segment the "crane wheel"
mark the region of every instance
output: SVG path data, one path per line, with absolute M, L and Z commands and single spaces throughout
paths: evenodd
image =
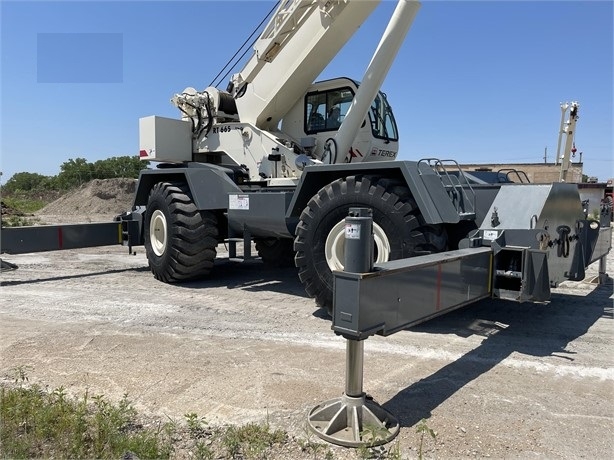
M 218 241 L 217 219 L 214 213 L 207 211 L 200 211 L 196 208 L 187 184 L 180 182 L 158 182 L 152 188 L 149 195 L 144 224 L 144 243 L 150 268 L 156 279 L 169 283 L 187 280 L 208 275 L 214 263 Z
M 375 259 L 376 263 L 444 251 L 447 247 L 447 235 L 442 225 L 426 225 L 408 188 L 399 181 L 379 177 L 359 176 L 351 176 L 346 178 L 339 179 L 323 187 L 308 203 L 301 215 L 296 231 L 294 246 L 296 253 L 295 261 L 299 272 L 299 277 L 307 293 L 316 300 L 317 304 L 331 316 L 333 301 L 333 279 L 332 270 L 343 270 L 345 238 L 345 220 L 351 207 L 364 207 L 373 209 L 373 227 L 375 247 Z
M 289 239 L 267 238 L 254 239 L 256 249 L 264 264 L 269 267 L 290 267 L 294 266 L 294 259 L 293 240 Z

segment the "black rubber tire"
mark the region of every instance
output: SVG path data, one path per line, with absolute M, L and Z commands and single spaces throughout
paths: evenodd
M 187 184 L 179 183 L 160 182 L 155 184 L 150 191 L 144 223 L 144 243 L 150 268 L 155 278 L 161 281 L 169 283 L 184 281 L 208 275 L 214 263 L 218 241 L 217 219 L 214 213 L 207 211 L 200 211 L 196 208 Z M 154 221 L 158 229 L 156 234 Z
M 332 228 L 347 217 L 350 207 L 367 207 L 373 209 L 373 222 L 382 228 L 390 246 L 389 260 L 397 259 L 444 251 L 447 246 L 447 235 L 442 225 L 426 225 L 407 187 L 395 181 L 374 177 L 352 176 L 337 180 L 323 187 L 308 203 L 301 215 L 297 228 L 294 246 L 296 253 L 295 261 L 299 271 L 299 277 L 308 295 L 314 298 L 317 304 L 331 314 L 333 299 L 333 276 L 325 256 L 325 246 L 327 238 Z
M 254 239 L 256 249 L 264 264 L 269 267 L 290 267 L 294 266 L 294 258 L 293 239 L 262 238 L 260 239 Z

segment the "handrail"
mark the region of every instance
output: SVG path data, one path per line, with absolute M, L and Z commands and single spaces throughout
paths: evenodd
M 476 209 L 476 195 L 474 190 L 457 161 L 450 159 L 443 160 L 436 158 L 423 158 L 418 161 L 418 169 L 420 172 L 420 164 L 425 163 L 438 175 L 447 191 L 460 217 L 471 215 L 475 215 Z M 452 168 L 455 170 L 451 173 L 447 170 Z M 448 168 L 445 167 L 448 163 Z

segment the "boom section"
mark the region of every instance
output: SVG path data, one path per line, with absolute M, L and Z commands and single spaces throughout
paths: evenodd
M 240 72 L 232 77 L 232 93 L 235 97 L 238 111 L 242 122 L 250 123 L 264 130 L 274 130 L 283 116 L 287 113 L 306 90 L 353 35 L 379 4 L 379 0 L 362 1 L 354 0 L 313 0 L 307 1 L 287 0 L 281 2 L 276 12 L 255 44 L 253 55 Z

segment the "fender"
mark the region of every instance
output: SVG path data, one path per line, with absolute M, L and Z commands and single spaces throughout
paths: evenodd
M 228 193 L 241 193 L 239 186 L 231 178 L 236 174 L 234 170 L 211 164 L 197 163 L 191 163 L 187 165 L 162 167 L 158 169 L 146 170 L 141 171 L 138 182 L 133 205 L 133 209 L 139 206 L 145 206 L 151 189 L 155 183 L 166 181 L 184 181 L 188 184 L 196 206 L 199 210 L 209 210 L 228 209 Z
M 397 161 L 399 160 L 351 164 L 313 165 L 305 168 L 291 202 L 286 216 L 287 220 L 296 219 L 308 203 L 309 199 L 327 184 L 337 179 L 354 175 L 375 175 L 402 181 L 408 186 L 427 224 L 458 223 L 460 218 L 458 213 L 446 191 L 444 186 L 438 175 L 429 167 L 414 161 Z

